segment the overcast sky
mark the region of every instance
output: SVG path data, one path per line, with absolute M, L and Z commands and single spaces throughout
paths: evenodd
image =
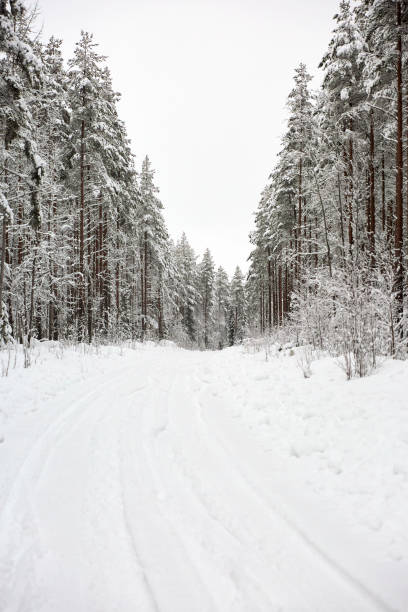
M 206 247 L 210 248 L 217 265 L 223 265 L 230 274 L 238 264 L 246 271 L 250 248 L 248 234 L 253 225 L 253 214 L 278 152 L 286 115 L 285 102 L 292 85 L 294 69 L 302 60 L 312 74 L 318 75 L 317 66 L 329 42 L 339 0 L 40 0 L 44 37 L 54 35 L 64 40 L 64 53 L 69 58 L 82 28 L 93 33 L 101 54 L 107 55 L 115 89 L 121 93 L 120 114 L 126 125 L 138 166 L 147 152 L 153 164 L 170 234 L 176 239 L 184 230 L 197 254 L 201 255 Z

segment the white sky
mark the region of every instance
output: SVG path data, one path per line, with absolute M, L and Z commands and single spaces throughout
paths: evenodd
M 302 60 L 312 74 L 318 74 L 317 66 L 328 44 L 339 0 L 40 0 L 44 38 L 52 34 L 63 39 L 65 56 L 70 56 L 82 28 L 93 33 L 101 54 L 107 55 L 115 89 L 123 94 L 119 113 L 126 124 L 138 165 L 147 152 L 156 171 L 156 177 L 170 234 L 176 239 L 184 229 L 193 248 L 201 255 L 206 247 L 210 248 L 217 265 L 223 265 L 230 275 L 238 263 L 246 272 L 250 248 L 248 234 L 253 225 L 253 213 L 279 150 L 286 116 L 285 102 L 292 85 L 294 69 Z

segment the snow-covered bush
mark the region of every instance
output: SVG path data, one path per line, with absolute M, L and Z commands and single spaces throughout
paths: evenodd
M 293 314 L 292 319 L 297 326 L 300 343 L 328 350 L 337 357 L 348 378 L 355 376 L 364 376 L 377 366 L 379 357 L 395 353 L 396 346 L 394 325 L 395 317 L 395 308 L 392 281 L 393 277 L 391 268 L 385 264 L 368 272 L 366 267 L 349 264 L 344 269 L 335 269 L 330 277 L 326 270 L 317 272 L 305 280 L 301 288 L 293 297 Z

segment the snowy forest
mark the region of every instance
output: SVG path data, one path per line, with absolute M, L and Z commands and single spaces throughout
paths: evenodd
M 60 39 L 40 40 L 36 33 L 36 10 L 28 10 L 21 0 L 0 1 L 0 116 L 1 148 L 0 217 L 2 225 L 0 283 L 0 342 L 30 342 L 31 338 L 61 340 L 173 339 L 183 346 L 215 349 L 241 342 L 246 335 L 267 335 L 283 327 L 287 336 L 344 357 L 349 375 L 363 375 L 375 366 L 379 355 L 406 355 L 408 248 L 408 2 L 380 0 L 341 1 L 331 41 L 322 59 L 323 82 L 319 91 L 311 91 L 309 70 L 302 62 L 295 71 L 293 88 L 288 97 L 289 116 L 280 154 L 261 196 L 256 213 L 247 279 L 238 267 L 232 279 L 215 263 L 208 249 L 199 261 L 185 234 L 175 243 L 168 233 L 152 165 L 147 155 L 139 168 L 117 108 L 119 94 L 115 92 L 107 62 L 91 33 L 82 32 L 71 60 L 63 62 Z
M 408 0 L 106 0 L 0 0 L 0 612 L 408 612 Z
M 107 63 L 90 33 L 82 32 L 72 57 L 65 66 L 61 50 L 62 41 L 54 38 L 43 44 L 35 37 L 36 9 L 29 11 L 20 0 L 0 3 L 0 28 L 1 98 L 0 113 L 1 151 L 0 216 L 2 224 L 0 284 L 0 339 L 3 344 L 13 340 L 30 342 L 31 338 L 74 339 L 79 341 L 172 338 L 184 346 L 221 347 L 242 339 L 244 278 L 238 267 L 231 281 L 221 266 L 217 271 L 209 249 L 198 260 L 185 235 L 175 244 L 168 235 L 151 163 L 147 155 L 137 170 L 124 123 L 118 117 L 117 104 L 120 95 L 114 91 Z
M 298 340 L 344 357 L 347 374 L 363 375 L 376 365 L 378 355 L 406 355 L 407 320 L 406 316 L 408 229 L 408 2 L 387 0 L 366 0 L 355 3 L 353 9 L 348 1 L 341 2 L 330 44 L 320 63 L 323 73 L 323 84 L 317 92 L 311 92 L 309 84 L 312 77 L 303 63 L 296 68 L 293 88 L 288 97 L 289 118 L 279 157 L 262 194 L 256 214 L 256 228 L 250 237 L 254 246 L 247 287 L 249 320 L 263 333 L 289 321 Z

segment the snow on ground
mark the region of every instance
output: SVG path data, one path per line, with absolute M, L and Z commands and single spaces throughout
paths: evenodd
M 292 350 L 277 352 L 266 361 L 264 352 L 251 353 L 241 347 L 215 352 L 188 352 L 171 345 L 136 345 L 132 348 L 63 348 L 57 343 L 45 343 L 34 350 L 32 367 L 23 370 L 20 353 L 15 368 L 12 356 L 8 377 L 0 378 L 0 606 L 2 612 L 294 612 L 408 611 L 408 363 L 388 361 L 371 377 L 349 381 L 331 358 L 314 361 L 311 378 L 304 379 Z

